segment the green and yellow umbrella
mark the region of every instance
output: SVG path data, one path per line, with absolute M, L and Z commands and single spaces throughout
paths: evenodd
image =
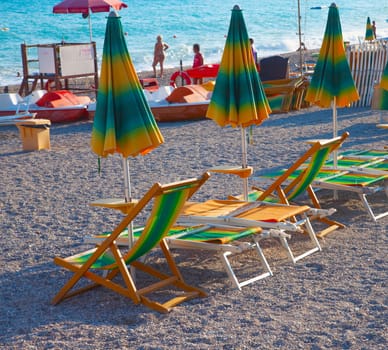
M 387 63 L 384 69 L 381 79 L 380 83 L 380 87 L 385 90 L 388 90 L 388 60 Z
M 315 68 L 310 84 L 306 94 L 305 100 L 324 108 L 332 107 L 333 113 L 333 136 L 337 137 L 337 107 L 344 107 L 349 105 L 359 99 L 359 95 L 353 79 L 349 65 L 346 56 L 338 8 L 334 2 L 330 7 L 324 37 Z
M 367 19 L 366 28 L 365 41 L 371 41 L 375 39 L 374 36 L 373 30 L 370 18 L 368 15 Z
M 376 88 L 375 92 L 373 93 L 377 93 L 376 97 L 376 101 L 374 96 L 373 108 L 375 109 L 382 110 L 388 110 L 388 60 L 387 63 L 384 69 L 383 73 L 381 77 L 380 83 Z
M 267 118 L 271 110 L 256 68 L 252 53 L 247 30 L 242 12 L 238 5 L 235 5 L 232 11 L 231 19 L 227 37 L 213 93 L 207 112 L 207 117 L 212 119 L 222 127 L 229 125 L 233 127 L 240 127 L 242 140 L 242 169 L 247 168 L 247 156 L 246 127 L 260 124 Z M 244 197 L 247 198 L 248 189 L 247 178 L 244 176 Z
M 105 157 L 111 154 L 118 153 L 122 155 L 124 172 L 125 188 L 125 201 L 131 201 L 131 191 L 128 161 L 127 157 L 131 156 L 144 155 L 164 142 L 163 137 L 157 125 L 144 94 L 129 54 L 124 36 L 120 17 L 112 10 L 107 21 L 99 85 L 97 97 L 97 102 L 91 138 L 91 148 L 97 155 Z
M 163 138 L 154 118 L 144 94 L 136 72 L 132 63 L 126 44 L 120 18 L 115 12 L 111 12 L 107 21 L 97 101 L 92 133 L 91 148 L 97 154 L 104 157 L 109 154 L 118 153 L 122 154 L 124 158 L 141 154 L 145 154 L 163 143 Z

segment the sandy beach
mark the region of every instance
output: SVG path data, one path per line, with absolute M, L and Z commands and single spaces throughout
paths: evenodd
M 112 156 L 102 160 L 100 174 L 96 155 L 90 150 L 91 121 L 69 124 L 57 124 L 50 127 L 51 149 L 24 153 L 17 128 L 10 126 L 0 127 L 0 188 L 1 266 L 0 347 L 4 349 L 313 349 L 386 349 L 388 310 L 387 288 L 388 218 L 373 223 L 355 195 L 341 192 L 335 201 L 331 192 L 321 191 L 319 195 L 323 208 L 335 207 L 338 212 L 332 216 L 346 225 L 345 229 L 337 230 L 321 241 L 322 251 L 306 258 L 293 265 L 278 242 L 270 239 L 262 241 L 262 246 L 275 275 L 246 287 L 241 292 L 232 288 L 218 258 L 209 253 L 179 250 L 173 250 L 186 281 L 202 288 L 208 293 L 208 297 L 184 303 L 166 315 L 159 314 L 102 288 L 71 298 L 54 307 L 50 301 L 71 274 L 52 263 L 55 256 L 68 256 L 90 246 L 83 243 L 84 236 L 112 229 L 121 215 L 109 209 L 91 207 L 88 203 L 101 198 L 123 196 L 123 178 L 119 156 Z M 134 197 L 141 197 L 154 182 L 164 183 L 200 175 L 211 166 L 233 163 L 240 164 L 240 135 L 237 129 L 218 127 L 211 119 L 193 122 L 167 123 L 159 125 L 166 142 L 148 155 L 131 159 L 130 164 Z M 248 149 L 248 163 L 258 172 L 272 167 L 288 165 L 307 148 L 307 139 L 328 138 L 332 135 L 331 110 L 312 108 L 286 114 L 273 115 L 253 132 L 254 142 Z M 387 131 L 376 128 L 380 113 L 367 108 L 339 110 L 339 132 L 349 131 L 350 136 L 342 149 L 381 147 L 387 144 Z M 241 179 L 219 174 L 213 176 L 193 199 L 223 198 L 241 192 Z M 386 197 L 379 193 L 375 197 L 379 211 L 387 207 Z M 305 247 L 304 237 L 294 236 L 291 241 L 297 247 Z M 238 258 L 241 266 L 250 264 L 250 254 Z M 156 251 L 148 258 L 157 261 L 160 252 Z

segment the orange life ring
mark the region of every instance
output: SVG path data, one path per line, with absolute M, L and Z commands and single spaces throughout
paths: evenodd
M 55 80 L 50 79 L 46 82 L 45 86 L 45 90 L 49 91 L 48 92 L 52 91 L 57 90 L 56 87 Z M 58 86 L 60 91 L 62 89 L 62 85 L 60 81 L 58 81 Z
M 185 80 L 186 85 L 190 85 L 191 83 L 191 79 L 187 73 L 182 71 L 175 71 L 177 72 L 173 73 L 170 79 L 170 86 L 176 88 L 177 86 L 175 82 L 178 77 L 180 77 Z

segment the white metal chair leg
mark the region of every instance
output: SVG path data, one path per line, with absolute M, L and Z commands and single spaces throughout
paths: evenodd
M 307 216 L 306 214 L 305 216 L 305 226 L 307 230 L 310 239 L 314 246 L 313 248 L 297 256 L 294 255 L 288 243 L 287 236 L 285 235 L 278 235 L 278 239 L 279 238 L 282 245 L 286 250 L 287 254 L 290 259 L 294 264 L 298 261 L 314 253 L 322 250 L 320 245 L 310 221 Z
M 265 270 L 263 273 L 252 278 L 239 282 L 239 281 L 227 257 L 233 254 L 227 251 L 228 252 L 221 252 L 220 254 L 221 260 L 233 285 L 240 290 L 245 286 L 252 283 L 265 278 L 273 275 L 269 265 L 255 237 L 254 239 L 255 243 L 254 248 L 258 254 L 261 262 Z M 250 244 L 251 248 L 253 246 Z
M 362 194 L 360 193 L 359 195 L 362 202 L 365 208 L 372 219 L 375 223 L 378 219 L 380 219 L 388 215 L 388 211 L 375 215 L 366 197 L 366 194 Z M 387 198 L 388 196 L 387 192 L 386 190 Z

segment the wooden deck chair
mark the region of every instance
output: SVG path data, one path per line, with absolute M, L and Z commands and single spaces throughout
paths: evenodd
M 262 201 L 277 202 L 285 204 L 289 204 L 299 196 L 307 191 L 314 207 L 317 211 L 311 212 L 310 220 L 318 220 L 324 223 L 327 227 L 316 233 L 318 237 L 322 237 L 339 228 L 343 228 L 344 225 L 336 221 L 329 219 L 326 214 L 330 214 L 336 210 L 332 209 L 328 210 L 325 214 L 311 185 L 314 179 L 324 164 L 330 153 L 339 148 L 350 133 L 345 132 L 342 136 L 326 140 L 322 140 L 314 141 L 309 149 L 292 165 L 286 170 L 267 174 L 263 176 L 253 178 L 258 183 L 265 183 L 269 185 L 264 189 L 257 186 L 253 186 L 253 191 L 249 193 L 248 201 Z M 298 171 L 297 175 L 290 182 L 290 176 Z
M 233 286 L 241 290 L 242 287 L 267 277 L 272 276 L 272 272 L 261 248 L 258 241 L 268 234 L 259 227 L 239 227 L 203 224 L 192 226 L 173 226 L 165 239 L 170 248 L 177 248 L 203 250 L 214 252 L 218 254 Z M 255 271 L 257 270 L 259 274 L 240 282 L 235 272 L 229 259 L 229 257 L 242 254 L 247 251 L 252 251 L 258 255 L 259 263 L 263 266 L 264 272 L 260 271 L 258 266 L 254 266 Z M 100 234 L 85 238 L 85 242 L 98 244 L 110 234 L 110 232 Z M 124 230 L 116 240 L 117 245 L 128 245 L 128 230 Z M 135 228 L 134 233 L 135 239 L 137 239 L 143 228 Z
M 187 202 L 183 211 L 177 221 L 178 224 L 189 225 L 196 225 L 200 224 L 209 225 L 234 226 L 238 227 L 255 228 L 259 227 L 265 229 L 261 235 L 257 235 L 258 239 L 271 238 L 278 238 L 285 249 L 289 258 L 294 263 L 301 259 L 322 250 L 310 222 L 307 214 L 312 209 L 308 206 L 301 206 L 277 204 L 261 202 L 248 202 L 236 200 L 209 200 L 205 202 Z M 297 255 L 292 251 L 288 241 L 293 233 L 307 232 L 312 245 L 312 247 Z
M 202 177 L 174 183 L 166 185 L 154 184 L 144 196 L 123 219 L 109 236 L 96 247 L 82 253 L 65 258 L 56 257 L 53 262 L 75 273 L 52 300 L 55 305 L 65 298 L 72 296 L 101 285 L 133 300 L 136 304 L 141 303 L 160 312 L 167 312 L 176 305 L 186 300 L 196 297 L 202 297 L 207 295 L 202 291 L 185 283 L 170 253 L 164 238 L 180 213 L 186 200 L 190 198 L 209 177 L 207 172 Z M 120 234 L 137 216 L 148 204 L 152 204 L 152 210 L 143 231 L 133 246 L 125 252 L 122 252 L 116 243 L 116 239 Z M 172 274 L 168 275 L 138 260 L 157 245 L 160 245 Z M 131 265 L 137 269 L 156 277 L 158 281 L 147 287 L 138 289 L 126 265 Z M 167 286 L 182 290 L 184 293 L 162 303 L 150 299 L 146 295 L 167 287 Z M 73 291 L 71 290 L 81 278 L 90 279 L 93 283 Z M 112 280 L 117 275 L 121 275 L 124 282 L 124 286 Z M 108 271 L 99 275 L 97 270 Z
M 382 157 L 379 161 L 372 157 L 368 158 L 365 151 L 363 156 L 358 159 L 345 159 L 341 155 L 336 169 L 330 161 L 325 163 L 316 169 L 315 173 L 308 191 L 314 204 L 317 197 L 312 188 L 319 189 L 326 189 L 336 191 L 343 191 L 352 192 L 358 194 L 365 209 L 374 222 L 388 215 L 388 211 L 384 211 L 378 214 L 375 213 L 369 200 L 370 196 L 383 190 L 388 198 L 388 185 L 387 162 Z M 305 169 L 303 166 L 301 168 L 276 171 L 263 175 L 261 179 L 266 177 L 276 181 L 280 178 L 290 184 L 297 182 L 300 177 L 304 175 Z M 369 155 L 376 154 L 380 152 L 370 150 Z M 330 232 L 325 231 L 319 235 L 322 236 Z M 321 219 L 327 220 L 326 217 Z
M 347 170 L 322 167 L 316 176 L 312 183 L 312 187 L 316 189 L 326 189 L 336 191 L 343 191 L 352 192 L 358 194 L 364 207 L 371 218 L 375 221 L 388 215 L 388 211 L 384 211 L 377 215 L 372 208 L 368 197 L 377 193 L 377 192 L 384 191 L 388 199 L 388 175 L 380 175 L 370 174 L 363 172 L 359 172 L 355 170 Z M 290 174 L 288 179 L 291 181 L 299 176 L 301 171 L 297 169 L 294 173 Z M 269 176 L 274 177 L 282 175 L 285 171 L 280 171 L 266 175 Z
M 301 259 L 322 250 L 307 215 L 312 209 L 308 206 L 300 206 L 276 204 L 260 202 L 247 202 L 236 200 L 209 200 L 205 202 L 187 202 L 177 222 L 178 226 L 172 227 L 166 238 L 169 247 L 174 248 L 199 249 L 214 251 L 218 252 L 233 285 L 240 289 L 244 286 L 273 274 L 259 244 L 262 239 L 273 238 L 279 239 L 291 261 L 295 263 Z M 265 271 L 240 283 L 227 257 L 245 252 L 252 249 L 257 253 Z M 292 251 L 288 241 L 292 233 L 307 232 L 312 243 L 312 247 L 303 252 L 296 254 Z M 107 232 L 97 235 L 86 237 L 85 242 L 98 244 L 111 232 Z M 128 245 L 128 231 L 124 230 L 116 240 L 117 244 Z M 134 229 L 135 240 L 143 228 Z M 240 238 L 248 238 L 252 242 L 240 242 Z
M 263 87 L 271 108 L 272 113 L 280 113 L 287 112 L 291 109 L 300 109 L 302 100 L 301 101 L 301 96 L 303 92 L 300 88 L 301 88 L 304 83 L 304 78 L 297 78 L 295 79 L 287 79 L 271 80 L 263 82 Z

